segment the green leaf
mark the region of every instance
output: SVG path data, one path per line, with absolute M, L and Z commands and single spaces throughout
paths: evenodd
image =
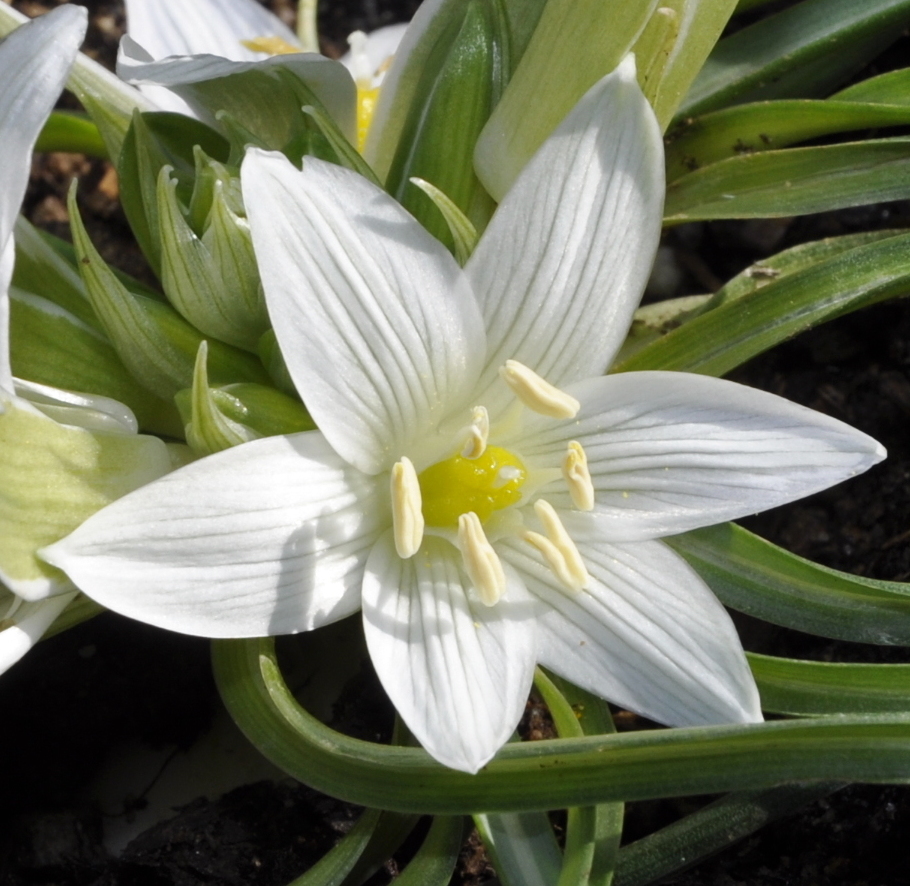
M 751 281 L 741 275 L 734 286 L 711 301 L 713 306 L 615 366 L 613 371 L 668 369 L 720 376 L 772 346 L 829 319 L 886 299 L 906 294 L 910 289 L 910 268 L 906 259 L 910 235 L 900 234 L 854 247 L 802 269 L 770 278 L 754 273 Z M 749 284 L 750 290 L 743 292 L 743 283 Z
M 910 664 L 868 664 L 804 661 L 748 653 L 748 659 L 760 691 L 763 710 L 773 713 L 806 716 L 833 714 L 904 712 L 910 711 Z
M 785 147 L 792 144 L 839 132 L 910 124 L 910 104 L 886 104 L 856 101 L 782 100 L 741 105 L 681 121 L 668 136 L 667 159 L 667 179 L 672 182 L 688 173 L 730 157 L 752 154 Z
M 273 640 L 267 639 L 213 641 L 213 661 L 218 687 L 232 717 L 261 752 L 290 775 L 317 789 L 354 803 L 406 812 L 437 814 L 522 811 L 761 788 L 792 780 L 828 780 L 904 783 L 910 780 L 910 714 L 821 718 L 740 725 L 682 728 L 508 744 L 476 775 L 446 769 L 420 748 L 379 745 L 345 736 L 326 727 L 299 705 L 285 684 L 275 658 Z
M 618 65 L 642 33 L 657 4 L 656 0 L 629 3 L 624 0 L 548 0 L 530 42 L 503 95 L 477 141 L 475 160 L 479 177 L 495 200 L 500 201 L 521 170 L 540 146 L 589 88 Z M 423 176 L 449 193 L 449 189 L 428 175 Z
M 815 784 L 789 784 L 765 790 L 737 792 L 721 798 L 655 833 L 622 847 L 619 852 L 613 886 L 645 886 L 684 870 L 744 838 L 770 822 L 791 814 L 808 804 L 823 798 L 843 786 L 835 781 Z
M 395 880 L 396 886 L 449 886 L 461 849 L 464 833 L 464 818 L 455 816 L 437 816 L 433 821 L 427 836 L 414 858 L 410 861 L 405 869 Z
M 664 222 L 675 223 L 694 220 L 779 217 L 813 213 L 910 197 L 910 136 L 852 143 L 796 148 L 741 155 L 717 162 L 677 179 L 668 186 Z
M 359 884 L 392 855 L 417 822 L 417 816 L 404 815 L 372 809 L 366 809 L 352 828 L 332 849 L 300 877 L 294 880 L 289 886 L 342 886 L 346 884 Z
M 910 585 L 864 578 L 836 571 L 796 556 L 730 523 L 688 532 L 670 539 L 666 542 L 691 564 L 725 605 L 771 623 L 830 638 L 882 645 L 910 645 Z
M 153 395 L 132 377 L 105 335 L 48 300 L 13 287 L 10 291 L 10 359 L 14 375 L 43 385 L 105 396 L 123 403 L 133 411 L 141 429 L 166 436 L 182 437 L 183 427 L 174 405 Z
M 375 173 L 328 115 L 323 110 L 306 104 L 302 109 L 302 113 L 311 118 L 330 147 L 335 155 L 335 162 L 358 173 L 378 187 L 382 185 Z
M 800 3 L 761 20 L 721 40 L 709 57 L 679 109 L 679 117 L 702 113 L 729 105 L 768 99 L 824 96 L 897 39 L 910 20 L 910 0 L 804 0 Z
M 831 100 L 855 102 L 881 103 L 885 104 L 904 105 L 910 104 L 910 68 L 903 68 L 861 81 L 846 88 L 831 96 Z
M 542 811 L 529 812 L 481 813 L 473 816 L 475 824 L 480 834 L 487 852 L 492 858 L 498 877 L 503 886 L 552 886 L 557 882 L 562 866 L 562 855 L 547 814 Z
M 53 111 L 36 141 L 35 152 L 60 151 L 85 154 L 102 159 L 108 159 L 107 148 L 98 128 L 85 114 L 77 112 Z
M 446 223 L 454 245 L 454 253 L 459 265 L 464 266 L 476 246 L 478 236 L 476 228 L 452 200 L 445 194 L 433 185 L 426 181 L 417 177 L 412 177 L 410 181 L 427 195 L 441 213 Z
M 623 826 L 624 808 L 623 803 L 607 803 L 588 807 L 573 807 L 568 810 L 564 856 L 558 886 L 610 886 L 612 879 Z M 538 670 L 534 684 L 545 700 L 560 736 L 569 737 L 591 734 L 613 734 L 615 730 L 606 702 L 557 677 L 552 678 Z
M 404 124 L 400 140 L 385 181 L 386 189 L 435 236 L 447 244 L 452 242 L 446 220 L 438 209 L 409 184 L 412 177 L 422 178 L 444 192 L 478 229 L 483 229 L 495 206 L 474 172 L 473 153 L 474 145 L 504 87 L 508 63 L 508 52 L 502 11 L 499 2 L 486 3 L 470 0 L 465 7 L 463 19 L 453 24 L 452 31 L 443 38 L 430 58 L 416 93 L 419 97 Z

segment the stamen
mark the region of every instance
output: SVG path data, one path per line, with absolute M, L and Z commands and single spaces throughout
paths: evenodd
M 573 503 L 578 510 L 587 511 L 593 510 L 594 505 L 594 489 L 588 466 L 586 453 L 578 441 L 570 441 L 562 469 L 563 476 L 567 484 Z
M 521 537 L 539 550 L 556 576 L 569 590 L 576 592 L 586 588 L 590 582 L 590 577 L 579 552 L 552 506 L 544 500 L 538 500 L 533 507 L 546 532 L 546 537 L 535 532 L 525 531 Z
M 458 517 L 458 540 L 467 574 L 485 605 L 492 606 L 500 599 L 505 590 L 506 580 L 501 561 L 485 535 L 479 517 L 473 512 L 467 512 Z
M 276 36 L 264 36 L 240 41 L 243 46 L 254 51 L 266 53 L 272 56 L 287 54 L 296 54 L 302 52 L 301 49 L 290 44 L 281 38 Z
M 391 496 L 394 540 L 397 554 L 404 559 L 412 557 L 419 549 L 422 542 L 425 524 L 422 512 L 422 498 L 416 470 L 408 458 L 404 457 L 393 466 L 391 473 Z
M 468 436 L 461 453 L 462 457 L 473 460 L 480 457 L 486 450 L 490 427 L 488 412 L 484 406 L 476 406 L 472 411 L 472 422 L 467 431 Z
M 531 410 L 552 418 L 562 419 L 575 418 L 580 408 L 580 404 L 578 400 L 548 383 L 532 370 L 515 360 L 507 360 L 504 366 L 500 368 L 499 374 L 520 401 Z
M 359 30 L 348 35 L 348 41 L 350 49 L 350 59 L 352 76 L 359 89 L 368 90 L 373 88 L 373 80 L 374 72 L 366 48 L 368 41 L 366 33 Z

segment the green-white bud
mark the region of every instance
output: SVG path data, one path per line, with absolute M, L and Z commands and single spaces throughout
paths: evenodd
M 176 182 L 169 167 L 162 168 L 158 182 L 158 216 L 160 228 L 162 284 L 168 298 L 181 315 L 205 335 L 254 352 L 260 337 L 269 325 L 248 222 L 243 212 L 238 179 L 221 164 L 208 159 L 209 174 L 197 176 L 197 181 L 211 182 L 209 208 L 198 234 L 188 223 L 176 192 Z

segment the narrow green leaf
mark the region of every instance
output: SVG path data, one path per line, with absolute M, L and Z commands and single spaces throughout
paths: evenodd
M 836 571 L 796 556 L 733 524 L 724 524 L 677 535 L 666 542 L 693 566 L 725 605 L 769 622 L 816 635 L 857 642 L 887 645 L 910 645 L 910 584 L 874 580 Z
M 789 784 L 765 790 L 739 792 L 725 796 L 694 813 L 657 832 L 623 847 L 619 850 L 614 886 L 646 886 L 671 875 L 685 870 L 702 860 L 728 847 L 776 819 L 792 814 L 808 804 L 828 796 L 843 786 L 835 781 L 811 784 Z
M 309 105 L 302 107 L 302 112 L 311 118 L 335 153 L 339 164 L 358 173 L 378 187 L 382 185 L 375 173 L 352 144 L 347 139 L 331 118 L 322 109 Z
M 774 713 L 804 716 L 835 714 L 868 714 L 910 711 L 910 664 L 869 664 L 804 661 L 748 653 L 749 662 L 760 691 L 763 710 Z
M 433 234 L 447 244 L 451 244 L 448 226 L 441 212 L 410 186 L 411 177 L 418 177 L 434 183 L 479 229 L 484 228 L 495 206 L 474 171 L 473 154 L 474 145 L 504 87 L 508 54 L 507 38 L 499 2 L 486 3 L 470 0 L 465 7 L 463 18 L 439 44 L 429 61 L 416 93 L 421 97 L 411 110 L 385 181 L 386 189 Z
M 779 100 L 741 105 L 681 121 L 668 136 L 667 161 L 668 180 L 672 182 L 686 174 L 727 158 L 778 149 L 800 142 L 835 133 L 881 127 L 910 125 L 910 103 L 902 105 L 852 101 Z
M 679 116 L 689 116 L 733 104 L 776 98 L 803 98 L 824 96 L 898 38 L 910 20 L 910 0 L 805 0 L 761 20 L 720 41 L 708 59 L 679 108 Z
M 547 814 L 542 811 L 526 812 L 480 813 L 472 816 L 483 841 L 485 849 L 492 859 L 499 879 L 504 886 L 553 886 L 558 880 L 562 865 L 562 855 Z
M 831 100 L 905 105 L 910 104 L 910 68 L 903 68 L 861 81 L 846 88 L 831 96 Z
M 606 803 L 588 807 L 572 807 L 568 811 L 563 867 L 558 882 L 559 886 L 610 886 L 612 880 L 623 827 L 624 807 L 622 803 Z M 606 702 L 557 677 L 551 677 L 538 670 L 534 683 L 546 702 L 561 737 L 615 733 L 613 722 Z
M 359 883 L 391 856 L 417 822 L 416 816 L 404 815 L 373 809 L 366 809 L 350 831 L 324 856 L 311 868 L 288 886 L 337 886 Z
M 78 112 L 54 111 L 45 124 L 35 145 L 35 151 L 41 152 L 52 151 L 60 151 L 85 154 L 102 159 L 108 159 L 107 148 L 98 128 L 86 115 Z
M 476 246 L 478 236 L 476 228 L 452 200 L 439 189 L 430 183 L 418 177 L 412 177 L 409 181 L 424 192 L 439 210 L 445 220 L 454 243 L 454 251 L 456 259 L 461 266 L 465 264 Z
M 213 661 L 218 687 L 232 717 L 261 752 L 290 775 L 317 789 L 361 805 L 415 813 L 448 814 L 520 811 L 763 788 L 791 780 L 830 780 L 899 783 L 910 782 L 910 714 L 830 717 L 740 725 L 651 730 L 610 735 L 507 744 L 492 762 L 473 775 L 446 769 L 420 748 L 378 745 L 342 735 L 323 725 L 299 705 L 281 677 L 271 639 L 213 641 Z
M 461 848 L 465 829 L 463 817 L 454 816 L 437 816 L 433 821 L 429 831 L 421 847 L 402 873 L 395 880 L 396 886 L 449 886 Z
M 123 403 L 133 411 L 142 430 L 177 438 L 182 437 L 183 427 L 174 405 L 153 395 L 131 376 L 106 336 L 48 300 L 13 287 L 10 291 L 10 359 L 14 375 L 43 385 L 105 396 Z
M 720 376 L 772 346 L 829 319 L 886 299 L 906 294 L 910 289 L 910 267 L 906 259 L 910 235 L 902 234 L 858 246 L 798 271 L 770 279 L 755 275 L 756 288 L 738 297 L 720 296 L 716 307 L 697 316 L 614 367 L 614 371 L 668 369 Z
M 861 142 L 787 149 L 741 155 L 723 160 L 678 178 L 668 186 L 664 222 L 673 223 L 694 220 L 779 217 L 813 213 L 910 197 L 910 137 L 899 137 Z

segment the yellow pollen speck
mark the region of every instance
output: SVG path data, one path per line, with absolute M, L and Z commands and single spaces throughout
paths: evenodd
M 472 459 L 457 455 L 428 467 L 418 477 L 423 506 L 423 515 L 427 525 L 438 527 L 455 527 L 461 515 L 473 511 L 482 524 L 496 511 L 517 503 L 521 498 L 520 489 L 527 476 L 524 465 L 514 453 L 497 446 L 487 446 L 481 455 Z

